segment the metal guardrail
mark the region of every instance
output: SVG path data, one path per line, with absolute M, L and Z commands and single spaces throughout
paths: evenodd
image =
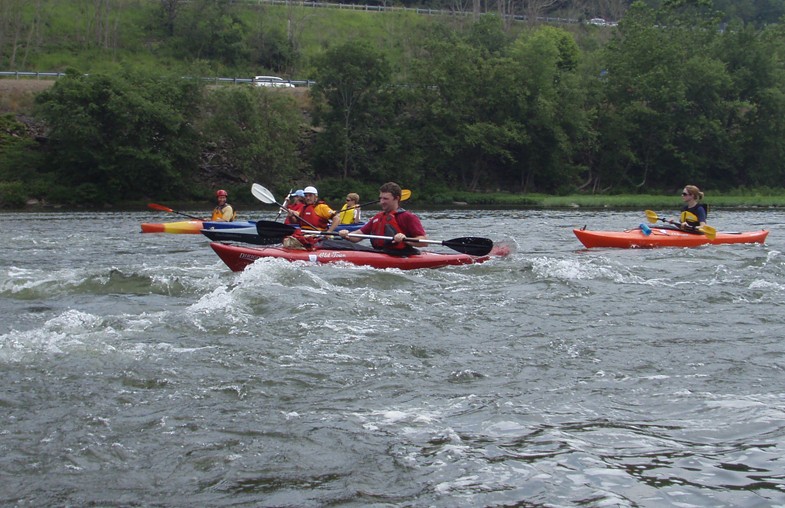
M 47 79 L 58 78 L 65 75 L 65 73 L 59 72 L 35 72 L 13 71 L 0 71 L 0 77 L 6 77 L 18 79 L 23 78 Z
M 55 79 L 67 75 L 63 72 L 38 72 L 16 71 L 0 71 L 0 79 L 4 78 L 15 79 Z M 203 77 L 199 79 L 209 82 L 220 84 L 253 84 L 253 78 L 221 77 Z M 283 80 L 292 84 L 296 87 L 308 87 L 312 86 L 317 82 L 310 80 Z
M 440 9 L 417 7 L 405 7 L 390 5 L 373 5 L 314 1 L 294 0 L 244 0 L 248 3 L 283 5 L 318 8 L 327 8 L 376 12 L 388 12 L 401 11 L 427 15 L 458 16 L 471 16 L 475 14 L 472 10 L 445 9 Z M 538 16 L 536 21 L 552 24 L 574 24 L 581 22 L 576 19 L 542 16 Z M 517 21 L 526 21 L 528 17 L 521 14 L 514 15 L 505 15 L 504 18 L 511 18 Z

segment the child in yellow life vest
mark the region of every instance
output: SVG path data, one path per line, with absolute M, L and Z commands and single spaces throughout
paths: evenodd
M 227 202 L 228 193 L 224 190 L 218 190 L 216 193 L 217 205 L 213 211 L 211 221 L 222 221 L 229 222 L 235 220 L 236 214 L 231 206 Z
M 361 210 L 359 206 L 359 195 L 356 193 L 349 193 L 346 198 L 346 202 L 336 216 L 332 220 L 330 231 L 334 230 L 336 226 L 341 225 L 355 224 L 362 222 L 361 215 Z

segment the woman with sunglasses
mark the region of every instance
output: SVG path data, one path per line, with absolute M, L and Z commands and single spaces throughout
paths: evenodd
M 708 206 L 699 202 L 704 198 L 704 193 L 697 187 L 693 185 L 686 185 L 682 192 L 682 200 L 684 205 L 679 220 L 682 230 L 689 231 L 694 231 L 698 226 L 706 226 Z
M 333 219 L 328 231 L 333 232 L 339 226 L 344 225 L 357 224 L 362 222 L 361 211 L 359 204 L 360 196 L 356 193 L 349 193 L 346 198 L 345 203 L 339 212 Z

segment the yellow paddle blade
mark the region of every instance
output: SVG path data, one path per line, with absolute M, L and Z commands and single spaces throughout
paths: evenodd
M 411 197 L 412 191 L 408 189 L 403 189 L 401 192 L 401 199 L 399 200 L 403 201 L 407 200 Z
M 717 234 L 716 228 L 715 228 L 711 226 L 706 225 L 702 226 L 699 226 L 697 229 L 705 235 L 709 240 L 713 240 L 716 238 L 716 234 Z
M 645 214 L 647 218 L 650 223 L 656 223 L 659 219 L 659 217 L 657 213 L 651 210 L 645 210 Z

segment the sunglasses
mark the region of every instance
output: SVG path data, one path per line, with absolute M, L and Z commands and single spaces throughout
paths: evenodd
M 683 193 L 680 195 L 685 196 L 691 195 L 687 192 L 681 192 Z

